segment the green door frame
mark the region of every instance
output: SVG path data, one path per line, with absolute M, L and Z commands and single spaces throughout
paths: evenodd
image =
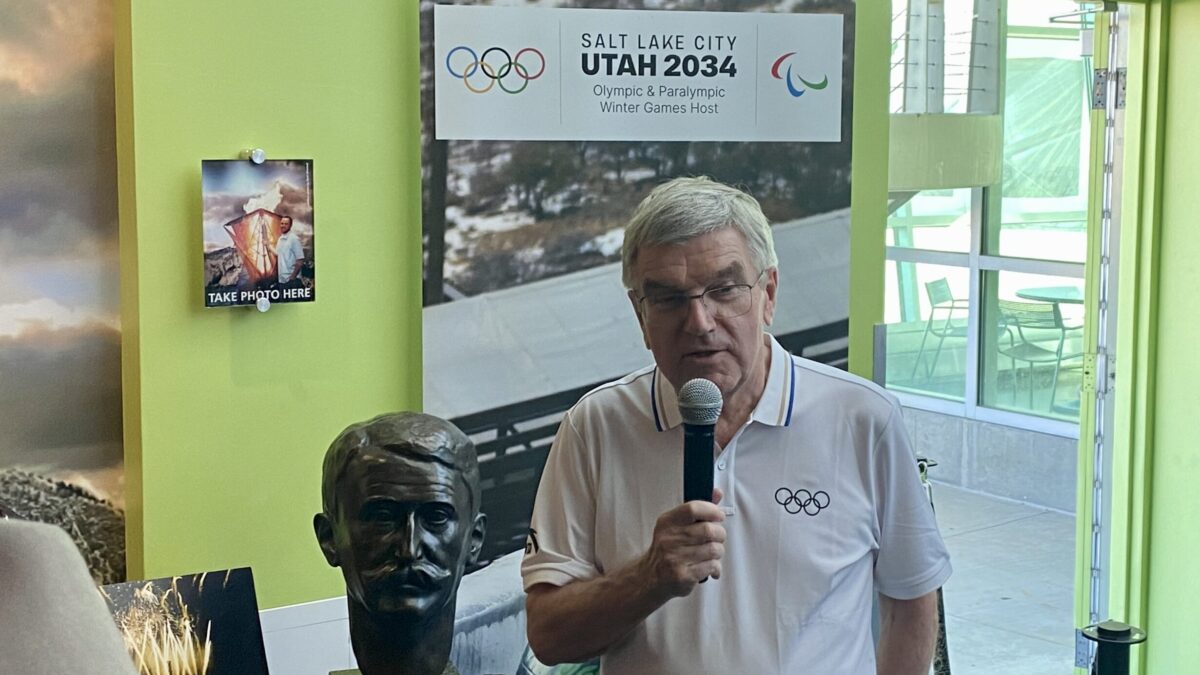
M 1122 191 L 1116 363 L 1109 566 L 1109 616 L 1145 628 L 1147 620 L 1151 478 L 1155 384 L 1159 245 L 1162 190 L 1167 32 L 1170 0 L 1130 1 L 1127 105 L 1125 115 L 1124 164 Z M 861 141 L 853 146 L 850 323 L 850 371 L 870 379 L 872 373 L 872 332 L 874 324 L 883 320 L 889 122 L 887 106 L 891 3 L 859 3 L 856 8 L 853 136 Z M 1079 626 L 1087 624 L 1092 504 L 1090 480 L 1078 480 L 1075 620 Z M 1079 477 L 1092 476 L 1092 433 L 1081 433 Z M 1093 237 L 1099 237 L 1098 228 L 1089 227 L 1088 293 L 1096 289 Z M 1085 328 L 1088 349 L 1094 352 L 1098 327 L 1094 313 L 1089 313 Z M 1146 675 L 1142 647 L 1132 650 L 1134 672 Z M 1094 410 L 1081 406 L 1081 425 L 1090 430 Z M 1095 222 L 1095 181 L 1089 225 Z
M 1147 623 L 1151 481 L 1158 313 L 1158 267 L 1162 204 L 1168 14 L 1171 0 L 1151 0 L 1143 3 L 1127 3 L 1130 10 L 1126 108 L 1121 217 L 1120 276 L 1118 284 L 1117 353 L 1115 382 L 1109 596 L 1109 616 L 1146 629 Z M 1142 647 L 1132 649 L 1131 672 L 1145 675 L 1145 660 Z

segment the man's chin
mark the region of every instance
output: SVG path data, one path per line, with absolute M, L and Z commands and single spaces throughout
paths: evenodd
M 737 380 L 724 368 L 720 367 L 720 364 L 712 363 L 685 363 L 680 371 L 681 381 L 677 386 L 681 387 L 687 382 L 693 379 L 700 378 L 710 380 L 716 384 L 723 394 L 728 395 L 727 387 L 732 386 Z

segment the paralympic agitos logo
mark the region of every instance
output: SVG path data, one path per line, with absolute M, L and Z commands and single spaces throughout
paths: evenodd
M 793 75 L 791 62 L 787 63 L 785 76 L 780 74 L 780 68 L 796 52 L 789 52 L 782 55 L 775 60 L 770 70 L 772 78 L 785 80 L 787 89 L 792 97 L 798 98 L 804 94 L 808 89 L 817 90 L 825 89 L 828 85 L 828 77 L 824 74 L 820 82 L 810 81 L 798 75 Z M 796 81 L 803 85 L 798 87 Z
M 546 59 L 541 51 L 533 47 L 525 47 L 513 54 L 500 46 L 493 46 L 478 54 L 472 47 L 458 45 L 446 54 L 445 65 L 449 75 L 461 80 L 469 91 L 481 95 L 496 87 L 509 94 L 519 94 L 527 88 L 530 82 L 541 77 L 546 70 Z

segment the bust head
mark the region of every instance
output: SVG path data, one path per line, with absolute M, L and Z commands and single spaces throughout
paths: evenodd
M 457 427 L 441 419 L 420 413 L 403 412 L 382 415 L 347 428 L 335 439 L 324 456 L 322 490 L 323 510 L 314 517 L 315 533 L 328 564 L 342 569 L 351 608 L 376 621 L 386 621 L 398 630 L 422 626 L 448 617 L 453 622 L 454 601 L 464 568 L 478 558 L 485 532 L 485 517 L 479 513 L 480 499 L 479 472 L 474 445 Z

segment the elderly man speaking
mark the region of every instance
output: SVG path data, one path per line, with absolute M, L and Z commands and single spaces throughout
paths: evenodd
M 779 277 L 771 230 L 756 200 L 737 189 L 702 178 L 680 178 L 657 187 L 638 207 L 625 231 L 622 278 L 654 364 L 586 394 L 563 418 L 539 487 L 522 573 L 527 595 L 528 637 L 535 654 L 546 663 L 581 661 L 600 654 L 602 673 L 693 674 L 703 673 L 898 675 L 927 673 L 936 635 L 936 591 L 951 575 L 949 558 L 922 487 L 896 399 L 868 381 L 789 354 L 764 329 L 773 319 Z M 695 377 L 715 382 L 725 402 L 715 425 L 713 500 L 682 503 L 683 434 L 676 390 Z M 877 650 L 871 631 L 872 599 L 878 593 L 883 625 Z

